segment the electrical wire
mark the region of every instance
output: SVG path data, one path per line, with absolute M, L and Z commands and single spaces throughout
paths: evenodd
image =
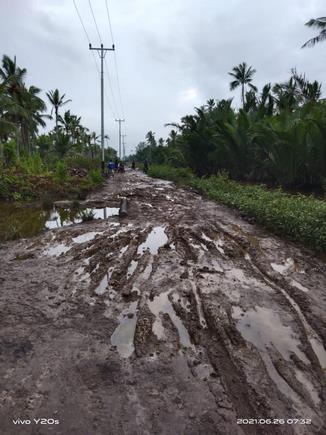
M 112 82 L 110 74 L 108 65 L 106 59 L 107 58 L 104 58 L 105 68 L 108 81 L 109 86 L 111 93 L 112 98 L 113 106 L 115 109 L 115 113 L 119 114 L 119 110 L 117 108 L 116 99 L 113 90 L 112 86 Z
M 91 12 L 94 22 L 96 28 L 100 43 L 102 44 L 102 40 L 99 30 L 95 17 L 91 2 L 91 0 L 88 0 L 89 5 Z
M 90 40 L 89 36 L 82 19 L 76 4 L 75 1 L 76 0 L 73 0 L 73 3 L 77 14 L 80 22 L 84 31 L 86 38 L 89 44 L 90 44 Z M 100 71 L 93 51 L 90 53 L 92 53 L 94 61 L 98 74 L 100 74 Z
M 114 58 L 116 73 L 117 84 L 118 90 L 119 98 L 121 109 L 122 116 L 124 119 L 124 110 L 122 100 L 120 84 L 119 75 L 117 58 L 116 51 L 114 51 Z M 109 27 L 112 43 L 113 44 L 114 44 L 114 40 L 112 28 L 111 21 L 108 4 L 108 0 L 105 0 L 106 9 L 107 13 L 108 23 L 109 21 Z
M 76 4 L 75 0 L 73 0 L 73 3 L 80 22 L 85 34 L 87 40 L 90 45 L 90 42 L 91 44 L 89 35 L 84 24 L 80 13 Z M 113 109 L 107 94 L 106 87 L 105 89 L 105 93 L 106 101 L 109 107 L 109 109 L 113 117 L 114 119 L 115 117 L 115 113 L 117 113 L 117 111 Z M 100 70 L 93 50 L 91 50 L 91 51 L 96 68 L 97 71 L 100 78 Z M 94 22 L 95 20 L 95 16 L 94 18 Z M 112 91 L 112 86 L 111 89 Z
M 113 89 L 111 77 L 109 73 L 109 69 L 107 63 L 106 58 L 104 58 L 105 62 L 106 73 L 113 103 L 114 112 L 118 114 L 119 112 L 118 108 L 117 107 L 115 95 Z M 97 22 L 95 16 L 91 1 L 92 0 L 88 0 L 89 5 L 91 13 L 96 29 L 100 43 L 102 44 L 102 39 Z M 115 50 L 114 53 L 115 55 Z

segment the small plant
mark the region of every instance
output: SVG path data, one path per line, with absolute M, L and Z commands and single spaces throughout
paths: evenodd
M 79 213 L 79 217 L 83 222 L 90 221 L 94 219 L 95 215 L 94 211 L 91 209 L 84 209 L 86 210 L 81 210 Z
M 99 170 L 92 170 L 89 174 L 89 178 L 93 184 L 100 184 L 103 180 L 103 178 Z
M 12 195 L 13 199 L 16 201 L 20 201 L 22 200 L 22 196 L 21 193 L 17 192 L 14 192 Z
M 23 172 L 29 175 L 39 175 L 43 174 L 46 170 L 46 168 L 40 155 L 38 153 L 34 155 L 30 155 L 23 158 L 19 161 L 19 166 Z
M 56 166 L 55 175 L 55 179 L 59 182 L 65 182 L 68 178 L 68 172 L 66 164 L 62 161 L 58 161 Z
M 5 166 L 7 166 L 7 167 L 14 164 L 16 161 L 16 143 L 14 140 L 10 140 L 10 141 L 5 143 L 3 147 L 3 155 Z

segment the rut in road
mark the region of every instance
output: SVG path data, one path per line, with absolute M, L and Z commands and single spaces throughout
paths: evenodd
M 2 399 L 7 416 L 15 409 L 48 412 L 55 406 L 69 433 L 85 433 L 77 430 L 95 430 L 99 433 L 134 433 L 135 424 L 139 433 L 240 434 L 244 433 L 325 434 L 326 304 L 326 268 L 323 262 L 292 244 L 274 237 L 242 219 L 237 213 L 204 198 L 189 190 L 176 188 L 172 183 L 151 179 L 135 171 L 110 182 L 90 199 L 114 206 L 125 196 L 129 202 L 129 216 L 122 219 L 115 217 L 47 232 L 35 239 L 9 243 L 3 246 L 5 268 L 1 272 L 3 313 L 2 354 L 6 385 Z M 260 418 L 300 418 L 312 424 L 273 425 L 237 425 L 237 419 Z M 19 395 L 22 384 L 26 391 Z M 71 397 L 79 397 L 72 405 Z

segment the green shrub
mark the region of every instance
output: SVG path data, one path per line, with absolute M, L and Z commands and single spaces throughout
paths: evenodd
M 89 171 L 97 168 L 101 165 L 99 159 L 90 159 L 90 158 L 80 154 L 75 154 L 72 156 L 68 156 L 64 159 L 66 163 L 68 168 L 81 168 L 85 169 Z
M 94 211 L 91 209 L 84 209 L 79 212 L 79 217 L 83 222 L 88 221 L 90 221 L 94 219 L 95 215 Z
M 3 147 L 3 156 L 4 162 L 6 167 L 13 165 L 16 161 L 16 143 L 14 140 L 10 140 L 10 141 L 5 143 Z
M 192 171 L 188 168 L 176 168 L 166 165 L 150 165 L 148 173 L 149 175 L 155 177 L 169 180 L 173 181 L 177 183 L 187 184 L 191 183 L 194 178 Z
M 89 178 L 92 183 L 95 184 L 100 184 L 103 180 L 103 178 L 99 170 L 92 170 L 89 174 Z
M 61 182 L 65 182 L 68 178 L 68 170 L 65 162 L 61 161 L 58 161 L 56 165 L 55 175 L 54 177 L 56 181 Z
M 46 172 L 46 166 L 45 166 L 41 157 L 38 153 L 37 154 L 24 157 L 20 159 L 18 167 L 25 173 L 29 175 L 40 175 Z

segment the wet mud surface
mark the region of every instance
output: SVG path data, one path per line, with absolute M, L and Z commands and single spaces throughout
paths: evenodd
M 122 197 L 128 198 L 129 214 L 124 218 L 114 215 L 102 219 L 50 230 L 34 238 L 1 244 L 0 289 L 0 383 L 0 432 L 4 434 L 183 434 L 188 435 L 233 434 L 326 434 L 326 264 L 293 244 L 277 238 L 240 218 L 237 213 L 165 181 L 151 179 L 138 172 L 130 172 L 107 182 L 104 188 L 89 197 L 93 201 L 101 201 L 105 207 L 115 207 Z M 37 425 L 14 425 L 12 419 L 52 418 L 59 420 L 59 424 Z M 284 419 L 286 424 L 238 424 L 238 419 Z M 309 419 L 310 424 L 287 424 L 286 419 Z

